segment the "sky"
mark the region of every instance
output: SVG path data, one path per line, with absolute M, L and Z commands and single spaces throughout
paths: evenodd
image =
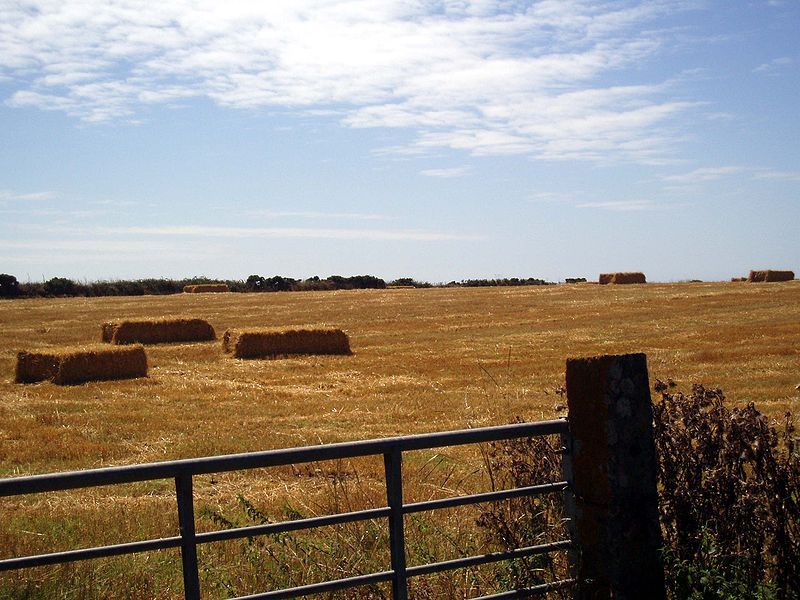
M 61 277 L 84 280 L 198 276 L 240 280 L 252 274 L 296 277 L 363 274 L 438 282 L 471 278 L 538 277 L 554 281 L 612 271 L 644 271 L 650 281 L 723 280 L 759 268 L 800 269 L 800 0 L 519 1 L 515 0 L 300 0 L 240 1 L 0 0 L 0 270 L 26 282 Z

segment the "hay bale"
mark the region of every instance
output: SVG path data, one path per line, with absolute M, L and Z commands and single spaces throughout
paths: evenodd
M 771 282 L 790 281 L 794 279 L 794 272 L 787 270 L 751 270 L 747 280 L 750 282 Z
M 70 385 L 90 381 L 127 379 L 147 376 L 147 359 L 143 346 L 112 347 L 97 344 L 92 346 L 70 347 L 34 352 L 23 351 L 18 353 L 15 377 L 16 383 L 30 383 L 48 380 L 60 385 Z
M 233 351 L 237 335 L 239 330 L 229 330 L 224 331 L 222 342 L 223 352 L 228 353 L 234 352 Z
M 766 273 L 765 282 L 772 282 L 791 281 L 795 279 L 795 275 L 793 271 L 787 270 L 767 270 Z
M 614 274 L 612 273 L 601 273 L 599 276 L 598 283 L 602 285 L 608 284 L 611 283 Z
M 749 279 L 746 277 L 732 277 L 731 280 L 731 282 L 745 282 Z
M 575 278 L 567 278 L 565 279 L 565 283 L 570 284 L 582 283 L 586 283 L 586 278 L 582 277 L 577 277 Z
M 603 284 L 633 284 L 646 283 L 646 279 L 644 274 L 640 272 L 618 272 L 614 273 L 608 273 L 600 274 L 598 283 Z
M 34 352 L 22 351 L 17 353 L 17 361 L 15 371 L 15 383 L 33 383 L 46 380 L 53 380 L 58 372 L 59 360 L 57 356 L 52 352 Z
M 183 288 L 184 293 L 205 293 L 209 292 L 213 293 L 228 292 L 230 291 L 228 285 L 223 283 L 216 283 L 212 284 L 202 284 L 188 285 Z
M 112 342 L 114 332 L 118 326 L 120 322 L 117 321 L 113 322 L 106 322 L 101 325 L 102 330 L 101 337 L 101 342 L 108 343 Z
M 223 349 L 233 354 L 234 358 L 252 358 L 302 354 L 322 354 L 345 355 L 351 354 L 348 336 L 341 329 L 325 328 L 257 328 L 252 329 L 228 330 L 223 337 Z
M 214 329 L 208 322 L 202 319 L 188 318 L 155 318 L 157 319 L 124 320 L 108 322 L 102 325 L 102 341 L 117 344 L 124 344 L 139 343 L 146 344 L 171 343 L 215 340 L 216 336 Z

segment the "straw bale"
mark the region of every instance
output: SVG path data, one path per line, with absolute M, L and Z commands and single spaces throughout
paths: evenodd
M 222 342 L 223 351 L 226 353 L 232 353 L 234 348 L 236 339 L 240 330 L 229 330 L 224 331 Z
M 599 276 L 598 283 L 603 285 L 611 283 L 613 278 L 614 273 L 601 273 Z
M 29 383 L 48 380 L 61 385 L 77 384 L 89 381 L 124 379 L 146 377 L 148 368 L 146 355 L 143 346 L 110 347 L 106 345 L 92 345 L 80 347 L 68 347 L 36 352 L 18 352 L 15 382 L 20 383 Z
M 212 284 L 197 284 L 184 286 L 183 293 L 203 293 L 210 292 L 217 293 L 230 291 L 228 285 L 223 283 L 216 283 Z
M 128 320 L 115 321 L 102 324 L 102 339 L 113 344 L 122 344 L 141 343 L 145 344 L 170 343 L 215 340 L 216 336 L 214 329 L 208 322 L 202 319 L 190 318 L 158 318 L 154 319 Z
M 765 281 L 767 282 L 771 282 L 790 281 L 794 280 L 795 276 L 794 272 L 789 270 L 767 270 Z
M 646 279 L 644 274 L 640 272 L 619 272 L 615 273 L 610 273 L 600 274 L 599 279 L 599 284 L 631 284 L 646 283 Z
M 114 322 L 106 322 L 101 325 L 102 330 L 101 337 L 101 341 L 107 343 L 112 342 L 114 332 L 118 326 L 120 322 L 116 321 Z
M 351 354 L 348 336 L 341 329 L 325 328 L 264 328 L 260 329 L 228 330 L 223 337 L 223 348 L 228 352 L 232 352 L 235 358 L 252 358 L 301 354 L 323 354 L 346 355 Z
M 747 280 L 750 282 L 771 282 L 790 281 L 794 279 L 794 272 L 787 270 L 751 270 Z
M 746 277 L 732 277 L 731 280 L 731 282 L 745 282 L 749 279 Z
M 55 354 L 48 352 L 36 352 L 22 351 L 17 354 L 17 361 L 15 371 L 15 383 L 33 383 L 46 380 L 51 380 L 57 375 L 59 364 L 59 360 Z

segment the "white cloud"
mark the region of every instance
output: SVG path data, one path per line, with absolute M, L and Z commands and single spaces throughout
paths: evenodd
M 534 203 L 561 204 L 571 204 L 575 203 L 576 197 L 581 193 L 576 191 L 568 193 L 562 192 L 535 192 L 530 195 L 530 201 Z
M 575 205 L 578 208 L 588 208 L 606 210 L 618 212 L 641 211 L 655 210 L 659 206 L 648 200 L 624 200 L 622 201 L 611 201 L 589 202 Z
M 299 238 L 345 240 L 392 241 L 474 241 L 485 239 L 481 236 L 464 235 L 452 233 L 411 230 L 335 229 L 327 228 L 255 228 L 208 226 L 162 226 L 160 227 L 143 227 L 109 228 L 97 230 L 101 233 L 118 235 L 179 236 L 207 238 Z
M 43 265 L 49 269 L 59 265 L 70 266 L 102 263 L 111 265 L 122 263 L 140 264 L 144 257 L 157 262 L 166 255 L 172 260 L 189 260 L 194 262 L 199 258 L 207 257 L 211 260 L 226 249 L 212 246 L 206 242 L 188 245 L 184 243 L 166 241 L 153 243 L 153 240 L 112 240 L 93 238 L 65 240 L 54 240 L 49 238 L 44 240 L 14 241 L 0 240 L 0 249 L 3 253 L 5 261 L 11 264 L 19 263 L 19 268 L 28 268 L 33 265 Z
M 9 106 L 57 110 L 89 122 L 135 118 L 141 107 L 201 96 L 232 108 L 277 107 L 318 114 L 332 112 L 348 127 L 407 127 L 416 132 L 413 149 L 453 148 L 476 154 L 528 154 L 545 159 L 628 160 L 655 163 L 678 137 L 678 118 L 694 105 L 672 99 L 664 82 L 638 86 L 607 86 L 602 78 L 641 66 L 670 43 L 669 32 L 653 27 L 661 16 L 693 8 L 692 2 L 626 0 L 604 3 L 580 1 L 522 3 L 503 0 L 426 1 L 374 0 L 290 0 L 255 3 L 242 0 L 179 0 L 142 5 L 134 0 L 34 1 L 4 7 L 0 14 L 0 74 L 13 77 L 19 88 L 5 101 Z
M 687 173 L 665 176 L 661 177 L 665 181 L 681 184 L 692 184 L 720 179 L 730 175 L 737 174 L 751 170 L 749 168 L 740 166 L 723 166 L 721 167 L 709 167 L 699 168 Z
M 753 69 L 753 72 L 773 76 L 778 75 L 783 70 L 793 65 L 795 61 L 791 57 L 785 56 L 771 60 L 767 63 L 764 63 Z
M 800 182 L 800 171 L 784 171 L 769 169 L 762 169 L 754 174 L 755 179 L 770 180 L 787 181 L 796 182 L 794 181 Z
M 664 176 L 660 178 L 668 182 L 682 185 L 687 184 L 695 184 L 718 180 L 735 175 L 744 175 L 751 179 L 762 180 L 795 181 L 800 181 L 800 171 L 785 171 L 756 166 L 722 166 L 718 167 L 707 167 L 699 168 L 687 173 Z
M 355 220 L 388 220 L 392 218 L 385 215 L 361 213 L 332 213 L 316 211 L 282 211 L 260 210 L 247 211 L 247 215 L 270 218 L 292 218 L 315 219 Z
M 25 202 L 34 201 L 42 201 L 51 200 L 57 197 L 56 193 L 51 191 L 47 191 L 24 193 L 19 193 L 8 190 L 0 190 L 0 202 L 17 201 Z
M 462 166 L 460 167 L 427 169 L 420 171 L 420 174 L 428 177 L 445 178 L 454 178 L 466 175 L 469 171 L 469 167 Z

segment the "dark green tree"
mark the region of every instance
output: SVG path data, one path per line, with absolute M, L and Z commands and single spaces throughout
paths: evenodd
M 75 282 L 67 278 L 55 277 L 44 283 L 44 293 L 49 296 L 73 296 L 76 292 L 76 287 Z
M 10 298 L 18 296 L 19 291 L 19 283 L 15 276 L 8 274 L 0 274 L 0 297 Z

